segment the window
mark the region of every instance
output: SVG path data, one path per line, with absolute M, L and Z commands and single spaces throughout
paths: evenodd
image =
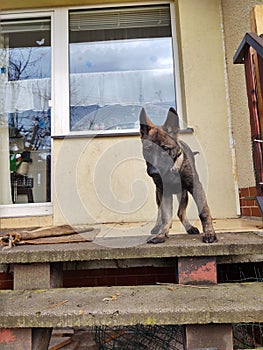
M 0 133 L 2 150 L 1 155 L 1 172 L 0 177 L 2 193 L 1 204 L 41 203 L 50 201 L 50 168 L 51 146 L 51 126 L 50 109 L 48 103 L 51 95 L 51 83 L 50 79 L 51 71 L 51 17 L 41 18 L 24 18 L 12 20 L 2 20 L 0 24 L 0 85 L 1 89 L 0 112 L 0 120 L 1 124 Z
M 138 130 L 138 117 L 140 109 L 143 105 L 156 123 L 160 123 L 159 116 L 163 117 L 170 106 L 175 106 L 174 68 L 171 21 L 169 4 L 159 6 L 141 6 L 93 10 L 69 11 L 69 45 L 70 75 L 70 131 L 99 131 Z

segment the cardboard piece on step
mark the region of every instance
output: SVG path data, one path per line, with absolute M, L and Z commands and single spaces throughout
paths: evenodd
M 10 248 L 13 246 L 24 244 L 49 244 L 93 241 L 97 235 L 101 230 L 85 225 L 80 225 L 72 227 L 69 225 L 62 225 L 60 226 L 55 226 L 33 229 L 34 230 L 27 229 L 5 230 L 1 233 L 0 231 L 0 245 L 6 246 Z

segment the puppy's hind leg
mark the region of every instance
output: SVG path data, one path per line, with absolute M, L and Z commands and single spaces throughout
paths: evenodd
M 188 195 L 188 191 L 185 189 L 183 189 L 181 194 L 177 196 L 179 204 L 178 210 L 177 214 L 184 227 L 188 234 L 198 234 L 200 233 L 197 227 L 191 225 L 188 219 L 186 214 L 186 210 L 188 203 L 189 198 Z

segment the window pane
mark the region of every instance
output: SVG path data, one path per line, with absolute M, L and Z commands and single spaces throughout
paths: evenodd
M 49 105 L 51 85 L 50 79 L 51 67 L 50 18 L 42 18 L 40 19 L 29 19 L 6 21 L 1 21 L 0 67 L 0 88 L 3 93 L 0 102 L 0 113 L 1 125 L 0 134 L 2 142 L 2 160 L 5 165 L 5 171 L 0 176 L 1 186 L 3 190 L 7 188 L 5 196 L 1 198 L 2 204 L 17 203 L 40 202 L 50 201 L 50 169 L 51 143 L 50 110 Z
M 103 130 L 138 129 L 138 114 L 143 105 L 156 123 L 160 123 L 159 116 L 163 116 L 164 112 L 160 110 L 175 106 L 174 71 L 172 43 L 169 10 L 167 6 L 151 7 L 146 11 L 145 7 L 138 7 L 126 9 L 92 11 L 78 12 L 78 18 L 74 11 L 70 16 L 70 103 L 70 122 L 71 130 Z M 94 21 L 100 16 L 101 22 Z

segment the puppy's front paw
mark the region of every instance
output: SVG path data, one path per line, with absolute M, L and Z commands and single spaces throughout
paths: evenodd
M 147 239 L 147 243 L 156 244 L 165 242 L 166 235 L 164 234 L 159 234 L 152 236 Z
M 203 236 L 202 241 L 205 243 L 214 243 L 218 241 L 218 240 L 215 233 L 213 232 L 208 232 L 210 233 L 205 233 Z
M 200 234 L 199 229 L 197 227 L 193 226 L 191 226 L 191 228 L 187 230 L 187 233 L 192 235 L 199 234 Z

